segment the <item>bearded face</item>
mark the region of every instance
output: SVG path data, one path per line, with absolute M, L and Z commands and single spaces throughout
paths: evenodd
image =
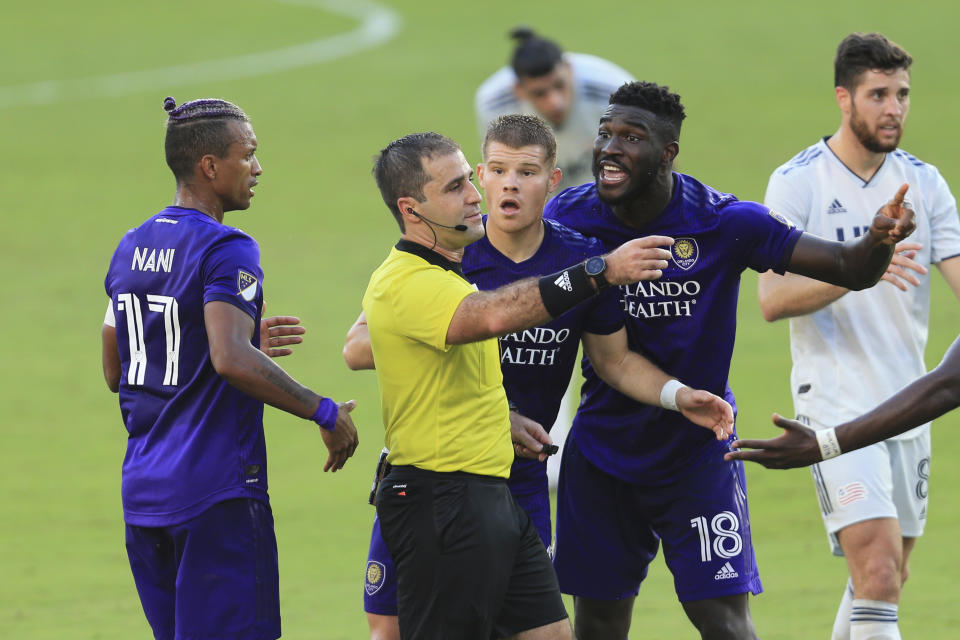
M 889 153 L 898 147 L 909 108 L 909 73 L 903 69 L 893 71 L 871 70 L 863 73 L 850 99 L 849 114 L 849 127 L 864 148 L 875 153 Z

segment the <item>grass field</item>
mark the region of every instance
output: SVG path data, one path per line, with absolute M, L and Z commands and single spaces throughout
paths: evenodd
M 0 261 L 6 284 L 0 399 L 3 473 L 0 542 L 0 638 L 107 640 L 150 637 L 126 563 L 119 495 L 120 464 L 126 440 L 115 398 L 106 391 L 100 375 L 98 333 L 105 303 L 102 279 L 119 235 L 170 201 L 174 184 L 162 159 L 163 98 L 225 97 L 242 105 L 254 119 L 264 172 L 252 210 L 226 217 L 261 241 L 270 312 L 300 314 L 309 330 L 307 343 L 283 363 L 298 379 L 329 396 L 355 399 L 362 444 L 351 464 L 335 475 L 321 473 L 325 449 L 311 424 L 268 409 L 266 421 L 281 568 L 281 592 L 285 639 L 362 639 L 366 629 L 361 610 L 362 577 L 372 511 L 365 503 L 370 475 L 382 442 L 375 377 L 348 371 L 339 356 L 343 335 L 358 312 L 363 287 L 397 234 L 369 176 L 372 155 L 391 139 L 415 130 L 435 129 L 463 142 L 469 160 L 478 161 L 472 91 L 509 56 L 505 32 L 516 23 L 530 23 L 571 50 L 596 53 L 682 94 L 687 110 L 678 168 L 744 199 L 761 199 L 770 170 L 837 126 L 831 63 L 836 43 L 851 30 L 881 30 L 914 54 L 913 107 L 903 147 L 937 167 L 955 188 L 960 184 L 954 116 L 960 93 L 958 6 L 945 2 L 760 3 L 695 0 L 679 4 L 490 1 L 463 5 L 406 0 L 389 3 L 244 0 L 79 3 L 49 0 L 5 5 L 0 26 L 0 114 L 2 218 Z M 827 638 L 845 578 L 843 562 L 828 555 L 808 472 L 748 469 L 755 543 L 766 592 L 751 603 L 758 628 L 764 638 Z M 960 613 L 955 605 L 960 559 L 953 542 L 960 527 L 960 412 L 936 423 L 929 533 L 918 544 L 900 612 L 905 638 L 955 639 Z M 787 326 L 763 324 L 756 303 L 754 273 L 743 277 L 740 328 L 731 382 L 741 405 L 739 432 L 750 437 L 773 434 L 768 415 L 775 410 L 789 414 Z M 670 575 L 659 561 L 637 601 L 631 638 L 695 638 L 674 597 Z M 934 364 L 960 328 L 958 305 L 936 274 L 928 362 Z

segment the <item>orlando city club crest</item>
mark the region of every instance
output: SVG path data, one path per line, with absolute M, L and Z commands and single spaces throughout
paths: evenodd
M 256 296 L 258 281 L 255 276 L 243 270 L 238 270 L 238 292 L 243 298 L 245 300 L 249 302 L 253 301 Z
M 368 595 L 372 595 L 379 591 L 384 584 L 385 568 L 383 563 L 373 560 L 369 560 L 367 566 L 365 577 L 365 590 Z
M 671 248 L 671 256 L 674 263 L 680 268 L 684 270 L 689 270 L 696 262 L 699 256 L 699 250 L 696 241 L 692 238 L 677 238 L 674 244 Z

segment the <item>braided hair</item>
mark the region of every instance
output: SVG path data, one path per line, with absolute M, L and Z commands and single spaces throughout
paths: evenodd
M 178 182 L 188 180 L 192 177 L 196 164 L 204 155 L 211 154 L 221 158 L 227 155 L 230 146 L 237 138 L 229 125 L 231 121 L 244 122 L 250 121 L 244 111 L 234 104 L 220 99 L 200 99 L 186 102 L 178 106 L 174 97 L 166 97 L 163 102 L 163 108 L 168 114 L 166 126 L 165 149 L 166 161 Z

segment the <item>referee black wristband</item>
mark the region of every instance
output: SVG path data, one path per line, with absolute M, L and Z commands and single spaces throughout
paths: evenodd
M 541 277 L 538 284 L 543 303 L 551 317 L 555 318 L 592 297 L 597 293 L 586 273 L 585 266 L 581 263 L 551 275 Z

